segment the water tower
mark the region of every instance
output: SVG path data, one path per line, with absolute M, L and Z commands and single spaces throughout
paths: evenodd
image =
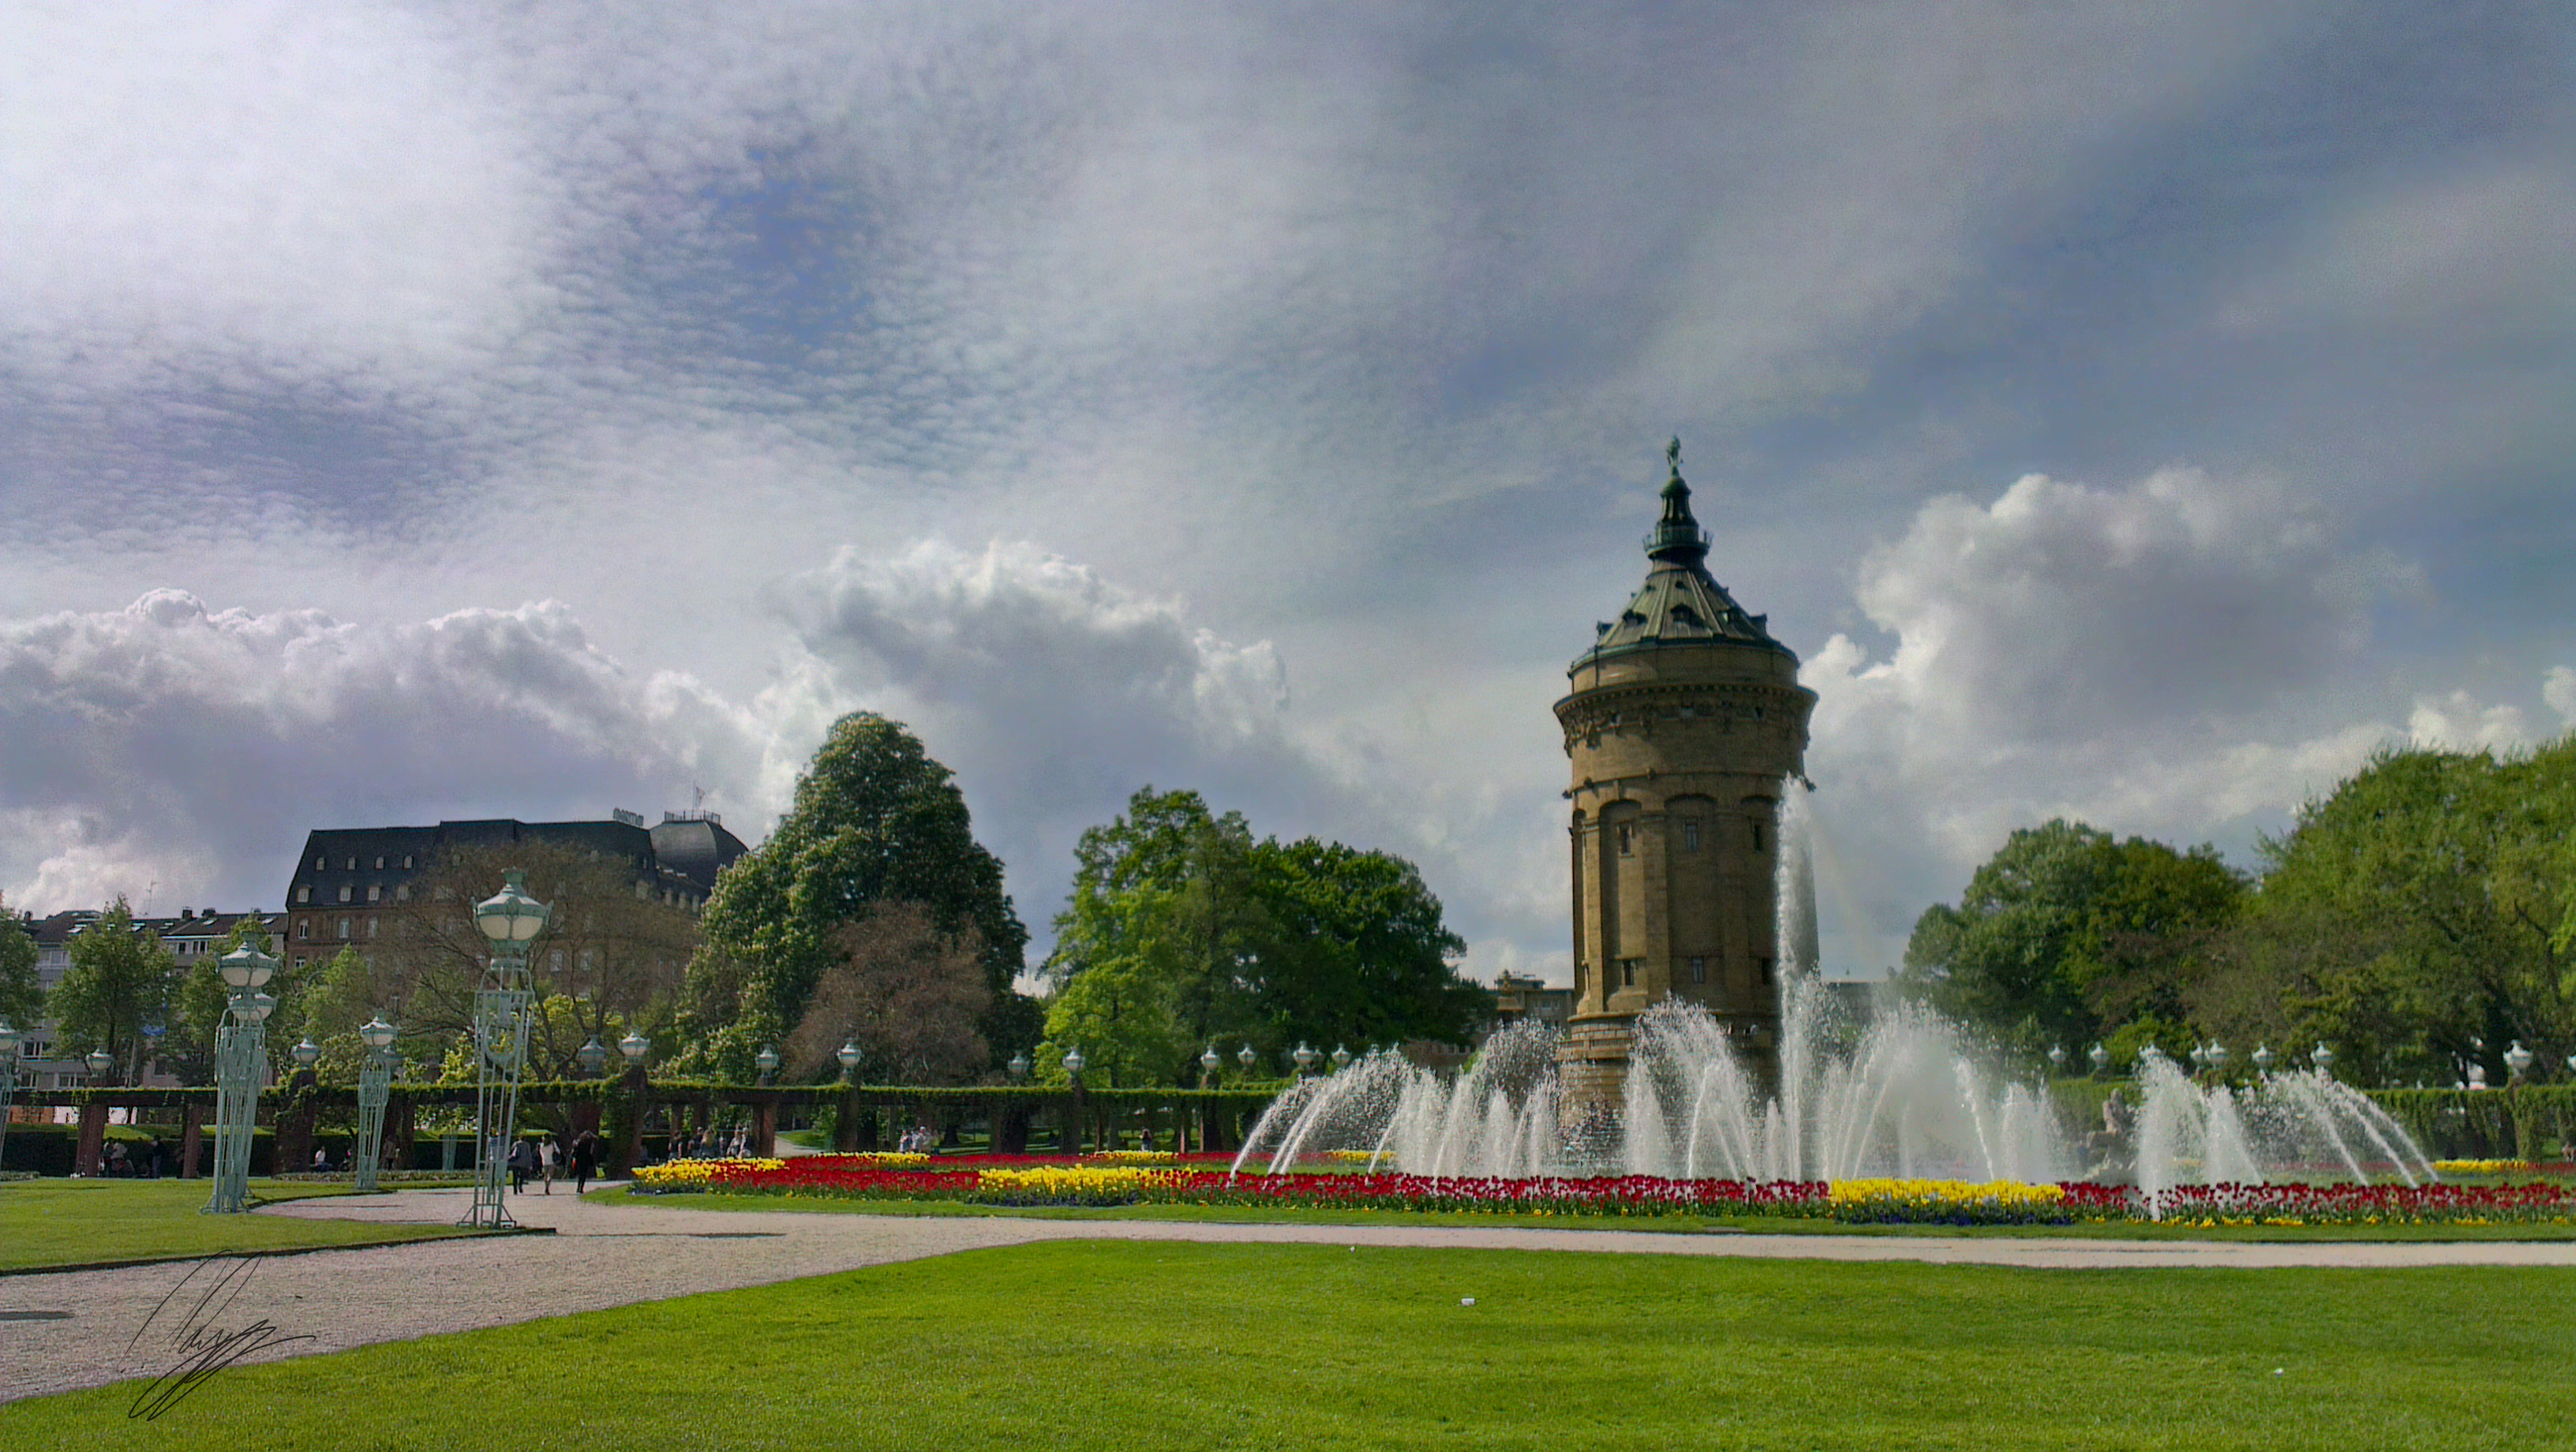
M 1692 516 L 1677 440 L 1669 450 L 1662 518 L 1644 543 L 1650 565 L 1642 586 L 1569 669 L 1571 692 L 1555 705 L 1570 763 L 1570 843 L 1575 1005 L 1558 1051 L 1566 1123 L 1620 1108 L 1635 1016 L 1662 999 L 1677 997 L 1704 1005 L 1758 1062 L 1775 1051 L 1779 1026 L 1774 889 L 1782 783 L 1800 775 L 1814 693 L 1797 683 L 1797 657 L 1766 632 L 1766 617 L 1746 614 L 1704 567 L 1711 540 Z

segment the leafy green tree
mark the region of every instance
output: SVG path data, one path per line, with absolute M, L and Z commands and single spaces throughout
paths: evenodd
M 119 896 L 97 920 L 72 937 L 67 949 L 71 963 L 49 999 L 65 1050 L 76 1056 L 102 1048 L 129 1074 L 138 1055 L 145 1025 L 162 1023 L 179 977 L 175 960 L 151 930 L 137 930 L 128 901 Z
M 1312 1041 L 1316 1047 L 1423 1039 L 1463 1044 L 1492 1006 L 1484 991 L 1459 977 L 1454 965 L 1466 945 L 1444 922 L 1441 906 L 1411 863 L 1392 855 L 1309 838 L 1286 844 L 1263 841 L 1253 858 L 1265 933 L 1243 985 L 1259 1025 L 1273 1044 Z
M 706 944 L 692 965 L 688 997 L 695 1063 L 728 1076 L 749 1076 L 758 1047 L 778 1042 L 802 1019 L 823 976 L 836 960 L 835 934 L 883 901 L 920 903 L 941 933 L 974 933 L 993 1004 L 982 1027 L 996 1054 L 1016 1046 L 1008 1036 L 1028 1029 L 1027 1011 L 1006 1007 L 1024 958 L 1027 934 L 1002 887 L 1002 864 L 973 838 L 968 809 L 947 768 L 931 758 L 905 726 L 862 711 L 839 719 L 798 783 L 793 805 L 769 839 L 734 863 L 718 881 L 700 921 Z
M 38 953 L 34 939 L 7 910 L 5 898 L 0 898 L 0 1021 L 23 1030 L 36 1022 L 42 1010 L 43 995 L 36 969 Z
M 2518 1039 L 2553 1067 L 2576 1045 L 2576 852 L 2576 735 L 2516 756 L 2388 748 L 2326 797 L 2304 806 L 2289 833 L 2263 843 L 2268 872 L 2230 944 L 2235 994 L 2205 1016 L 2224 1017 L 2236 1036 L 2277 1031 L 2284 1042 L 2330 1041 L 2340 1055 L 2338 1071 L 2381 1082 L 2451 1082 L 2474 1060 L 2502 1083 L 2505 1046 Z
M 1957 906 L 1935 905 L 1918 919 L 1907 950 L 1904 980 L 1910 991 L 1950 1017 L 1985 1029 L 2026 1053 L 2061 1044 L 2075 1053 L 2094 1041 L 2117 1037 L 2116 1055 L 2182 1038 L 2188 993 L 2208 967 L 2217 937 L 2233 919 L 2246 892 L 2244 881 L 2207 845 L 2184 852 L 2141 837 L 2121 841 L 2085 824 L 2060 819 L 2017 832 L 1973 875 Z
M 1411 865 L 1391 855 L 1316 840 L 1256 842 L 1240 814 L 1214 815 L 1196 792 L 1140 790 L 1119 819 L 1085 832 L 1078 846 L 1075 885 L 1047 968 L 1058 984 L 1037 1069 L 1059 1079 L 1058 1057 L 1073 1044 L 1119 1083 L 1176 1083 L 1195 1079 L 1201 1046 L 1221 1039 L 1275 1050 L 1303 1040 L 1322 1045 L 1419 1038 L 1464 1042 L 1489 1004 L 1479 989 L 1459 978 L 1453 965 L 1464 944 L 1444 925 L 1440 906 Z
M 274 956 L 274 944 L 258 914 L 250 913 L 239 916 L 223 938 L 182 973 L 175 988 L 160 1055 L 164 1068 L 188 1084 L 208 1084 L 214 1080 L 214 1037 L 230 1000 L 220 975 L 219 958 L 246 944 Z M 274 997 L 284 988 L 273 981 L 271 991 Z

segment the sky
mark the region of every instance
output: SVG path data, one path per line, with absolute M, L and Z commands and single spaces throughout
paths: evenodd
M 2561 4 L 1497 4 L 410 5 L 17 3 L 0 9 L 0 884 L 11 909 L 277 905 L 308 829 L 705 806 L 757 842 L 835 716 L 868 708 L 908 723 L 955 775 L 1042 954 L 1079 835 L 1144 786 L 1193 788 L 1266 834 L 1330 836 L 1414 860 L 1468 944 L 1465 971 L 1570 977 L 1557 699 L 1572 658 L 1642 578 L 1667 436 L 1680 435 L 1717 577 L 1795 651 L 1819 700 L 1808 755 L 1825 968 L 1873 977 L 2012 829 L 2063 815 L 2255 862 L 2259 839 L 2388 743 L 2512 750 L 2576 726 L 2576 84 L 2576 12 Z

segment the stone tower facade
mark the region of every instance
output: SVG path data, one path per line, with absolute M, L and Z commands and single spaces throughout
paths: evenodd
M 1642 587 L 1570 668 L 1571 693 L 1555 704 L 1571 766 L 1569 834 L 1575 1001 L 1558 1053 L 1568 1121 L 1620 1106 L 1635 1017 L 1668 996 L 1700 1003 L 1759 1053 L 1776 1045 L 1778 1022 L 1774 883 L 1779 795 L 1785 778 L 1801 775 L 1814 693 L 1797 684 L 1797 657 L 1767 633 L 1765 616 L 1747 615 L 1704 568 L 1710 541 L 1693 516 L 1675 445 L 1659 523 L 1645 543 L 1650 566 Z

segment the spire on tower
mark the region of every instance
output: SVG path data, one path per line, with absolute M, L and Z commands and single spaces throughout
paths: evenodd
M 1655 532 L 1646 540 L 1646 552 L 1650 559 L 1675 563 L 1692 569 L 1702 565 L 1707 555 L 1711 537 L 1697 524 L 1689 505 L 1690 491 L 1681 474 L 1681 443 L 1676 435 L 1669 441 L 1666 452 L 1669 476 L 1662 492 L 1664 511 Z

